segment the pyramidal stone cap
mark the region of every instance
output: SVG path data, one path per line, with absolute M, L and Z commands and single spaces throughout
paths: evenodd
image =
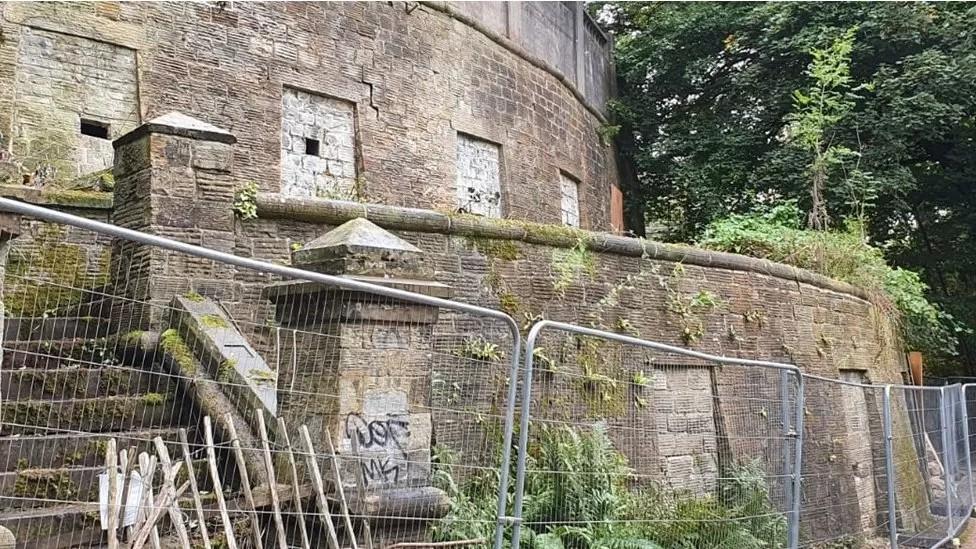
M 185 114 L 175 111 L 152 119 L 120 137 L 112 143 L 115 148 L 139 139 L 149 134 L 157 134 L 172 135 L 192 139 L 230 144 L 236 143 L 236 137 L 228 131 Z
M 356 218 L 345 223 L 309 242 L 299 250 L 293 252 L 292 263 L 295 267 L 326 274 L 409 278 L 414 279 L 430 279 L 431 273 L 424 266 L 423 251 L 399 237 L 383 229 L 364 218 Z

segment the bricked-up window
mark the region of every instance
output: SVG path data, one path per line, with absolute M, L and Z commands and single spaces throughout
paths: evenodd
M 355 137 L 355 113 L 353 104 L 342 100 L 284 87 L 282 101 L 281 167 L 281 193 L 290 196 L 328 198 L 349 200 L 357 199 Z
M 457 189 L 458 211 L 497 218 L 502 215 L 500 180 L 500 146 L 496 144 L 467 135 L 458 133 L 457 146 Z
M 104 139 L 109 139 L 110 133 L 108 124 L 92 120 L 84 119 L 80 119 L 80 133 L 83 135 Z
M 559 177 L 561 201 L 561 219 L 563 224 L 574 227 L 580 227 L 579 190 L 579 182 L 561 171 Z

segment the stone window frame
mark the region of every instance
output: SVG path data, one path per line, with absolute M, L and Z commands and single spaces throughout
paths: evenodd
M 453 164 L 454 170 L 451 186 L 451 194 L 454 211 L 461 209 L 456 200 L 458 167 L 456 159 L 459 139 L 462 135 L 468 138 L 492 144 L 498 147 L 498 161 L 499 165 L 498 172 L 500 198 L 498 207 L 499 211 L 498 219 L 505 219 L 511 210 L 510 206 L 512 198 L 507 183 L 507 148 L 503 140 L 493 133 L 480 126 L 475 128 L 470 125 L 454 123 L 455 130 L 451 139 L 452 149 L 450 153 L 455 160 Z
M 584 228 L 584 220 L 582 204 L 583 186 L 582 178 L 578 177 L 572 171 L 561 168 L 557 172 L 557 176 L 559 203 L 559 224 L 566 226 L 573 226 L 568 224 L 563 220 L 562 199 L 562 182 L 564 178 L 569 180 L 575 182 L 576 186 L 577 223 L 576 228 Z
M 277 132 L 279 143 L 282 130 L 281 125 L 284 115 L 283 96 L 288 89 L 348 103 L 352 106 L 353 116 L 353 141 L 354 164 L 357 180 L 365 176 L 365 166 L 362 129 L 363 107 L 360 100 L 350 95 L 328 92 L 295 82 L 286 80 L 280 83 L 278 88 L 279 126 Z M 278 193 L 282 193 L 281 184 L 281 174 L 282 160 L 280 147 L 278 153 L 278 176 L 275 183 Z

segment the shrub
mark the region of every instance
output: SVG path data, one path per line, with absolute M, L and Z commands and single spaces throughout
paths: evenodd
M 881 250 L 866 243 L 860 225 L 851 222 L 843 231 L 814 231 L 802 229 L 801 214 L 794 201 L 789 202 L 751 214 L 733 215 L 710 224 L 698 244 L 705 248 L 742 254 L 784 263 L 816 272 L 863 289 L 874 295 L 874 301 L 886 311 L 894 314 L 899 324 L 906 348 L 925 352 L 928 356 L 955 355 L 957 342 L 956 334 L 965 330 L 954 318 L 924 296 L 928 288 L 917 273 L 888 265 Z
M 542 427 L 529 447 L 524 498 L 522 536 L 525 547 L 537 549 L 646 549 L 714 547 L 756 549 L 783 547 L 786 536 L 785 518 L 770 506 L 764 472 L 758 462 L 734 467 L 720 475 L 722 480 L 714 493 L 699 495 L 663 492 L 650 485 L 638 486 L 625 457 L 614 448 L 604 426 L 598 424 L 590 430 L 583 431 L 569 427 Z M 452 458 L 442 449 L 436 452 L 435 485 L 445 490 L 451 498 L 450 512 L 434 529 L 434 540 L 492 539 L 495 527 L 498 478 L 495 470 L 457 484 L 452 473 Z M 508 498 L 510 505 L 514 494 L 510 489 Z

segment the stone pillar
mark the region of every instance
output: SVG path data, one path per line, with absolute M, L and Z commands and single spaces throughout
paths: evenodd
M 370 495 L 400 489 L 417 491 L 430 486 L 431 416 L 428 406 L 431 390 L 431 340 L 439 309 L 362 292 L 345 291 L 334 286 L 292 280 L 267 287 L 264 295 L 275 303 L 276 319 L 281 327 L 281 356 L 278 380 L 280 409 L 291 429 L 306 423 L 319 450 L 326 451 L 325 437 L 330 437 L 340 454 L 348 456 L 353 450 L 353 441 L 357 441 L 360 461 L 344 460 L 344 483 L 355 487 L 355 474 L 362 475 Z M 364 219 L 354 219 L 310 242 L 292 257 L 296 267 L 441 297 L 450 297 L 451 288 L 430 280 L 431 273 L 424 269 L 421 250 Z
M 234 136 L 226 131 L 185 115 L 174 112 L 149 121 L 115 141 L 114 175 L 116 182 L 113 221 L 116 225 L 226 252 L 232 252 L 234 245 L 234 215 L 232 207 L 237 184 L 232 177 Z M 117 301 L 113 307 L 112 319 L 121 331 L 156 329 L 164 318 L 163 309 L 174 295 L 182 295 L 191 291 L 226 300 L 235 295 L 234 270 L 230 266 L 144 246 L 130 241 L 117 240 L 113 243 L 111 273 L 114 286 L 113 294 L 127 299 Z

